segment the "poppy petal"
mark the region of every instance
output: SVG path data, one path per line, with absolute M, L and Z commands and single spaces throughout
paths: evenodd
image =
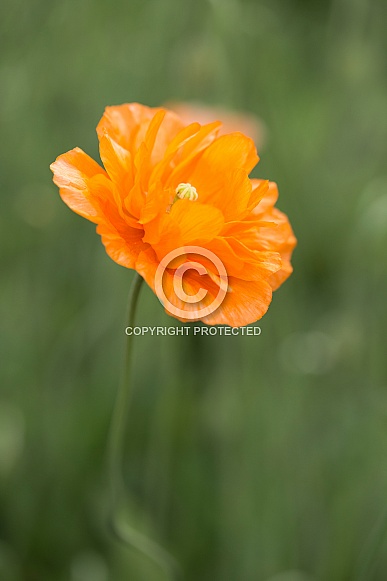
M 100 235 L 106 251 L 109 256 L 117 263 L 127 268 L 135 268 L 135 263 L 139 253 L 148 247 L 142 241 L 142 231 L 134 228 L 126 228 L 119 233 L 113 225 L 105 223 L 102 223 L 97 226 L 97 233 Z
M 136 141 L 142 143 L 149 124 L 155 113 L 155 109 L 136 103 L 130 103 L 117 106 L 106 107 L 103 115 L 97 127 L 97 132 L 99 139 L 104 135 L 107 134 L 118 144 L 129 151 L 136 151 Z
M 233 133 L 221 136 L 214 141 L 206 148 L 187 181 L 194 184 L 198 191 L 201 190 L 208 195 L 217 190 L 220 176 L 233 170 L 238 170 L 243 169 L 248 175 L 259 161 L 255 146 L 252 140 L 239 133 Z
M 184 199 L 176 201 L 169 214 L 164 211 L 164 215 L 146 225 L 145 230 L 144 242 L 147 242 L 153 245 L 157 254 L 161 259 L 169 252 L 173 249 L 194 243 L 199 244 L 205 244 L 218 235 L 222 228 L 224 223 L 224 219 L 222 213 L 219 209 L 204 204 L 194 203 Z
M 93 193 L 90 189 L 90 181 L 94 176 L 101 175 L 106 176 L 106 172 L 90 157 L 78 147 L 56 158 L 56 160 L 50 167 L 54 175 L 53 180 L 60 190 L 60 194 L 63 200 L 73 211 L 95 223 L 99 222 L 98 204 L 93 198 Z
M 132 157 L 129 151 L 122 147 L 116 142 L 106 133 L 100 137 L 100 157 L 108 174 L 111 179 L 121 190 L 122 194 L 133 186 L 133 172 Z
M 211 314 L 201 320 L 205 323 L 211 325 L 216 325 L 220 324 L 235 327 L 245 326 L 253 323 L 262 318 L 268 309 L 272 299 L 272 289 L 269 283 L 264 280 L 251 282 L 232 277 L 229 277 L 229 290 L 219 308 Z

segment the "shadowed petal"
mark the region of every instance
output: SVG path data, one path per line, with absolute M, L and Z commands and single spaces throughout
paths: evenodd
M 143 231 L 133 228 L 123 228 L 118 231 L 116 227 L 109 223 L 102 223 L 97 226 L 97 232 L 101 237 L 107 253 L 115 262 L 127 268 L 135 268 L 135 263 L 138 256 L 141 251 L 145 250 L 149 247 L 142 242 Z
M 118 187 L 123 195 L 127 191 L 133 186 L 133 170 L 132 157 L 129 151 L 122 147 L 117 143 L 106 133 L 100 137 L 100 156 L 105 168 L 111 179 Z
M 170 251 L 175 248 L 194 243 L 205 244 L 218 235 L 223 226 L 224 222 L 223 214 L 219 209 L 203 204 L 195 203 L 183 199 L 174 203 L 169 214 L 166 211 L 158 218 L 146 225 L 144 241 L 153 245 L 157 254 L 161 259 Z

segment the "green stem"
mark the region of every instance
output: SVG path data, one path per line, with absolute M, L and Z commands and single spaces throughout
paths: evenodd
M 109 465 L 111 502 L 110 525 L 113 532 L 117 539 L 128 547 L 133 548 L 144 554 L 158 565 L 166 574 L 169 579 L 174 579 L 180 575 L 176 564 L 171 556 L 157 544 L 132 528 L 124 519 L 125 515 L 123 510 L 126 493 L 126 489 L 123 472 L 124 460 L 125 435 L 131 396 L 131 388 L 130 384 L 133 341 L 133 335 L 127 335 L 127 339 L 124 365 L 122 377 L 113 414 L 111 426 L 109 446 Z M 141 276 L 135 273 L 129 296 L 127 326 L 133 328 L 135 319 L 136 309 L 143 280 Z
M 131 364 L 131 356 L 133 340 L 133 335 L 127 335 L 124 363 L 123 371 L 112 418 L 110 437 L 109 460 L 111 494 L 112 506 L 116 507 L 125 490 L 123 474 L 123 465 L 125 434 L 131 394 L 130 384 Z M 129 295 L 127 321 L 127 326 L 133 326 L 137 304 L 142 283 L 142 277 L 136 273 L 132 283 Z

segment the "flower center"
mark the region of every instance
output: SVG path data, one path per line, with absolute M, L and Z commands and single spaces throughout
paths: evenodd
M 193 202 L 197 200 L 199 196 L 198 195 L 196 188 L 189 183 L 180 183 L 175 190 L 175 195 L 173 201 L 168 206 L 166 212 L 170 213 L 172 207 L 175 202 L 180 199 L 185 199 Z
M 196 188 L 189 183 L 180 183 L 176 188 L 176 197 L 180 199 L 187 199 L 191 201 L 196 201 L 198 198 L 198 194 Z

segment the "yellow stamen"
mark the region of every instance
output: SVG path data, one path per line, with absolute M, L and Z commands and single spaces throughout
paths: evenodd
M 196 188 L 189 183 L 181 183 L 177 186 L 176 191 L 176 196 L 181 199 L 187 199 L 191 201 L 196 201 L 198 198 L 198 194 Z
M 172 207 L 175 202 L 179 199 L 185 199 L 191 201 L 196 201 L 198 198 L 198 194 L 196 188 L 189 183 L 180 183 L 176 188 L 175 192 L 175 196 L 171 204 L 169 204 L 166 210 L 167 213 L 170 213 Z

